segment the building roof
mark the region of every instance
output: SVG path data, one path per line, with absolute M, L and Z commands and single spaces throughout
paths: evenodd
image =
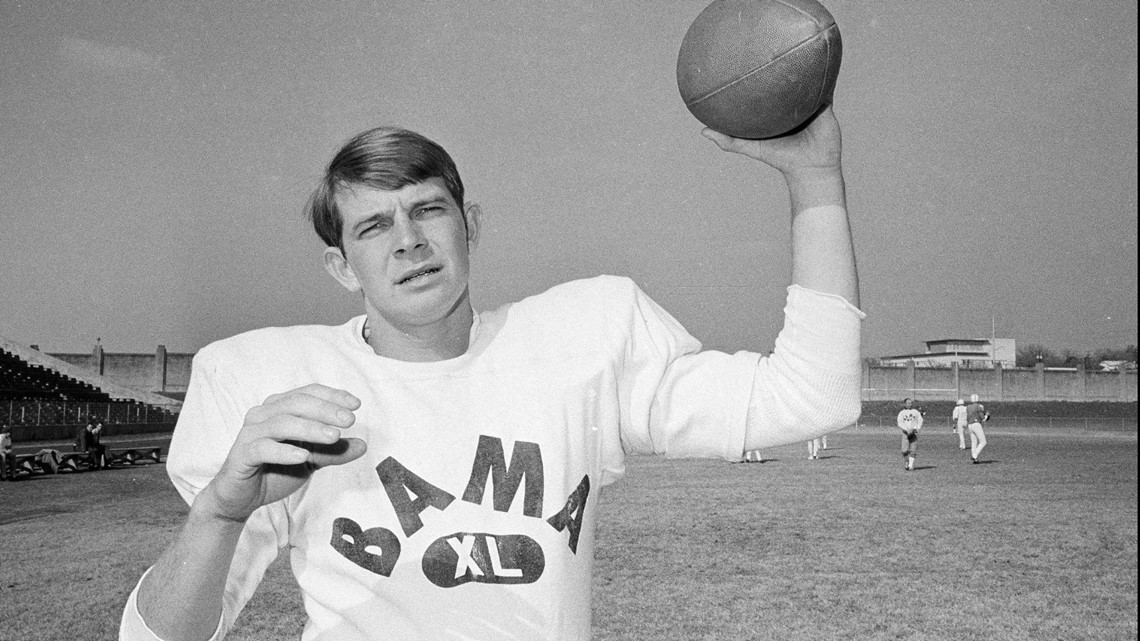
M 921 359 L 954 357 L 970 357 L 972 356 L 983 357 L 988 360 L 992 358 L 989 352 L 959 351 L 954 352 L 926 352 L 914 354 L 909 354 L 878 357 L 882 360 L 899 359 L 912 359 L 916 360 Z

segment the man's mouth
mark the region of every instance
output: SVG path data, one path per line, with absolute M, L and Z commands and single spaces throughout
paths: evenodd
M 399 280 L 398 284 L 402 285 L 408 283 L 425 276 L 439 272 L 441 268 L 429 267 L 415 272 Z

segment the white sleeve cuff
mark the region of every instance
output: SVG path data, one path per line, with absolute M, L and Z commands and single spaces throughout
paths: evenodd
M 780 348 L 781 339 L 792 342 L 799 356 L 811 363 L 846 371 L 852 367 L 861 367 L 861 324 L 867 315 L 841 296 L 820 292 L 794 284 L 788 287 L 788 296 L 785 310 L 785 325 L 778 338 L 776 348 Z

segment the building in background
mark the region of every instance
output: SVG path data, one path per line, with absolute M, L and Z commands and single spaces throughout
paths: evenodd
M 1016 339 L 998 338 L 983 338 L 981 339 L 939 339 L 925 342 L 926 351 L 922 353 L 879 357 L 879 365 L 906 365 L 913 361 L 916 367 L 948 367 L 956 363 L 962 368 L 982 368 L 993 369 L 996 362 L 1004 368 L 1011 368 L 1016 366 Z

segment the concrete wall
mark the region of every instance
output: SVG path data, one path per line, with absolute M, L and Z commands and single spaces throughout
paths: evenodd
M 105 353 L 99 345 L 90 354 L 50 354 L 54 357 L 98 375 L 104 376 L 113 383 L 127 387 L 157 393 L 185 393 L 189 382 L 193 353 L 168 353 L 161 344 L 153 354 L 124 353 Z
M 1041 380 L 1036 368 L 1029 369 L 1023 368 L 1003 369 L 1000 389 L 994 385 L 987 396 L 995 399 L 994 394 L 1001 392 L 1002 400 L 1049 400 L 1046 394 L 1043 399 L 1040 387 Z M 1053 372 L 1045 372 L 1045 379 L 1056 378 Z M 1077 394 L 1070 400 L 1081 400 Z
M 916 367 L 913 362 L 903 366 L 885 366 L 865 362 L 863 370 L 863 400 L 895 400 L 909 396 L 919 400 L 955 400 L 976 393 L 985 399 L 1013 401 L 1022 400 L 1105 401 L 1134 402 L 1138 400 L 1138 371 L 1108 372 L 1061 368 L 1013 368 L 998 366 L 993 369 L 982 369 L 951 367 Z
M 989 400 L 1138 401 L 1138 379 L 1136 371 L 1105 372 L 1043 367 L 1025 368 L 1002 367 L 1000 362 L 996 368 L 918 367 L 912 362 L 902 366 L 886 366 L 865 362 L 863 370 L 863 400 L 895 400 L 908 396 L 921 400 L 954 400 L 975 393 Z M 52 354 L 56 358 L 103 376 L 120 385 L 151 392 L 184 393 L 189 383 L 193 353 L 167 353 L 163 346 L 159 346 L 154 354 L 126 354 L 104 353 L 98 345 L 91 354 Z

